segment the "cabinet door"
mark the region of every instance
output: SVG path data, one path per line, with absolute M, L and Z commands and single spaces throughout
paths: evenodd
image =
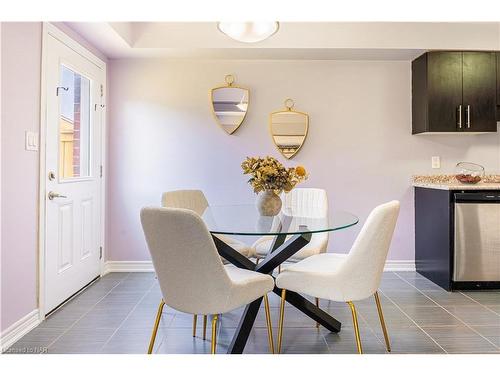
M 496 72 L 497 76 L 496 80 L 497 84 L 497 106 L 500 106 L 500 52 L 497 52 L 496 55 Z
M 495 53 L 491 52 L 463 52 L 463 98 L 465 131 L 476 132 L 481 132 L 496 131 L 497 127 L 496 120 L 496 62 Z
M 459 128 L 458 124 L 459 122 L 458 109 L 462 102 L 462 52 L 428 52 L 428 108 L 428 127 L 430 132 L 456 132 Z
M 496 69 L 497 79 L 496 77 L 497 85 L 497 121 L 500 121 L 500 52 L 497 52 L 496 55 Z

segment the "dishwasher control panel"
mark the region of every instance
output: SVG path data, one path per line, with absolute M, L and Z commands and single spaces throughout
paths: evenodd
M 454 194 L 454 198 L 455 202 L 499 202 L 500 204 L 500 191 L 494 191 L 490 192 L 462 192 Z

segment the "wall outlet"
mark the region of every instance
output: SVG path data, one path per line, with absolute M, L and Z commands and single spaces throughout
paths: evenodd
M 38 151 L 38 133 L 29 131 L 25 131 L 25 149 L 28 151 Z
M 441 168 L 440 161 L 440 157 L 438 156 L 433 156 L 431 159 L 431 165 L 432 169 L 439 169 Z

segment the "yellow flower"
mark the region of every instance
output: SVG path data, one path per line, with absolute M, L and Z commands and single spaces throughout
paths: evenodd
M 304 167 L 302 166 L 297 166 L 295 169 L 298 176 L 301 177 L 307 176 L 306 175 L 306 171 Z

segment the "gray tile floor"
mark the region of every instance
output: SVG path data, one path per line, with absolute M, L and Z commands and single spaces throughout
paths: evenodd
M 158 303 L 161 297 L 159 288 L 153 273 L 112 273 L 103 277 L 52 315 L 6 351 L 12 353 L 146 353 L 147 347 Z M 384 273 L 380 291 L 381 299 L 394 353 L 500 353 L 500 291 L 449 293 L 414 272 Z M 342 330 L 339 334 L 331 333 L 324 328 L 316 329 L 314 322 L 291 306 L 286 309 L 283 353 L 356 353 L 356 348 L 350 312 L 346 304 L 321 301 L 321 305 L 343 323 Z M 210 353 L 210 341 L 201 340 L 202 319 L 198 319 L 198 335 L 193 339 L 191 327 L 193 316 L 165 308 L 155 346 L 155 353 Z M 366 353 L 386 353 L 374 300 L 369 300 L 357 302 L 363 346 Z M 262 308 L 244 353 L 268 353 L 268 345 L 264 312 Z M 218 353 L 225 353 L 241 314 L 241 309 L 222 315 L 218 336 Z M 274 328 L 276 339 L 279 299 L 274 293 L 270 298 Z

